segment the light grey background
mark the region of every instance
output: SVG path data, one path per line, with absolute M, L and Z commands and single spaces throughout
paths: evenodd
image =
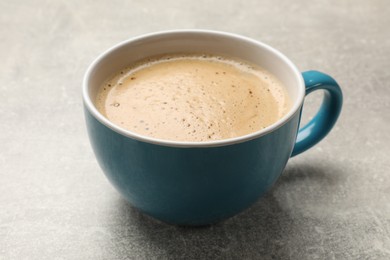
M 46 0 L 16 1 L 0 0 L 0 259 L 390 259 L 390 85 L 390 10 L 388 0 L 337 0 L 231 1 L 227 0 L 211 1 L 117 1 L 54 1 Z M 89 63 L 99 54 L 116 43 L 137 35 L 155 31 L 179 28 L 201 28 L 227 31 L 245 35 L 272 45 L 290 57 L 301 70 L 315 69 L 323 71 L 335 77 L 341 85 L 345 95 L 344 109 L 337 125 L 328 137 L 313 149 L 291 160 L 276 186 L 253 206 L 242 214 L 216 225 L 202 228 L 182 228 L 161 223 L 144 216 L 125 202 L 107 181 L 96 162 L 87 138 L 82 111 L 81 88 L 82 77 Z M 321 98 L 318 94 L 306 99 L 305 121 L 315 112 Z

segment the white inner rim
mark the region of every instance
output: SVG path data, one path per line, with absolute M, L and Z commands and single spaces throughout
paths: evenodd
M 280 127 L 292 118 L 299 110 L 303 102 L 305 91 L 303 79 L 301 74 L 293 63 L 285 56 L 274 48 L 262 43 L 243 36 L 229 33 L 205 30 L 174 30 L 172 31 L 165 31 L 143 35 L 123 42 L 107 50 L 94 60 L 87 70 L 83 80 L 83 98 L 84 104 L 91 114 L 100 122 L 116 132 L 130 138 L 149 143 L 174 147 L 212 147 L 228 145 L 239 143 L 257 138 L 271 132 Z M 194 34 L 222 36 L 231 38 L 235 38 L 241 41 L 248 42 L 255 44 L 281 59 L 294 74 L 299 85 L 297 89 L 297 95 L 289 112 L 275 123 L 261 130 L 245 135 L 232 138 L 219 140 L 198 142 L 193 142 L 177 141 L 160 139 L 142 135 L 136 133 L 122 128 L 114 124 L 105 117 L 97 110 L 90 97 L 89 92 L 89 85 L 93 70 L 100 62 L 106 58 L 116 50 L 130 43 L 144 39 L 158 37 L 171 34 L 172 35 L 182 34 L 180 33 L 192 33 Z

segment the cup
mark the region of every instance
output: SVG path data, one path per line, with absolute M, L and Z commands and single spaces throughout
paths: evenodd
M 336 122 L 342 108 L 342 92 L 335 80 L 323 73 L 316 71 L 299 72 L 295 65 L 284 55 L 272 47 L 253 39 L 230 33 L 205 30 L 177 30 L 159 32 L 136 37 L 118 44 L 102 54 L 89 66 L 83 81 L 83 95 L 85 118 L 90 141 L 99 164 L 108 179 L 125 199 L 141 211 L 155 218 L 169 223 L 181 225 L 207 225 L 234 216 L 256 202 L 277 180 L 282 173 L 290 157 L 294 156 L 310 148 L 326 136 Z M 104 80 L 128 65 L 148 57 L 162 54 L 194 52 L 205 53 L 236 57 L 256 64 L 270 71 L 284 84 L 292 101 L 292 107 L 286 115 L 270 126 L 247 135 L 228 139 L 204 142 L 188 142 L 163 140 L 141 135 L 124 129 L 114 124 L 98 112 L 93 102 L 99 87 Z M 323 90 L 325 94 L 319 110 L 313 119 L 304 126 L 299 128 L 301 113 L 305 95 L 317 90 Z

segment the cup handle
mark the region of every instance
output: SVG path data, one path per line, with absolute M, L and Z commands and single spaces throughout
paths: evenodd
M 342 92 L 336 81 L 330 76 L 318 71 L 307 71 L 302 73 L 306 88 L 306 92 L 305 95 L 317 90 L 324 90 L 324 95 L 321 107 L 313 119 L 304 126 L 299 129 L 295 145 L 291 157 L 301 153 L 307 150 L 316 144 L 328 134 L 337 120 L 341 111 L 343 100 Z

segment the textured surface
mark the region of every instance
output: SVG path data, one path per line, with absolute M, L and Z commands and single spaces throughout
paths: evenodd
M 0 0 L 0 7 L 0 100 L 0 259 L 11 259 L 260 259 L 390 259 L 390 136 L 390 89 L 388 85 L 390 78 L 390 8 L 386 0 L 306 1 L 80 1 L 12 1 Z M 105 179 L 95 160 L 86 135 L 81 102 L 81 82 L 85 69 L 98 54 L 120 41 L 143 33 L 174 28 L 204 28 L 234 32 L 261 40 L 279 49 L 292 59 L 301 70 L 318 69 L 334 76 L 342 86 L 345 96 L 344 110 L 336 127 L 326 139 L 308 152 L 290 160 L 284 174 L 272 190 L 247 211 L 222 223 L 204 228 L 181 228 L 160 223 L 141 214 L 125 202 Z M 307 99 L 305 118 L 309 118 L 318 106 L 320 95 L 314 94 Z

